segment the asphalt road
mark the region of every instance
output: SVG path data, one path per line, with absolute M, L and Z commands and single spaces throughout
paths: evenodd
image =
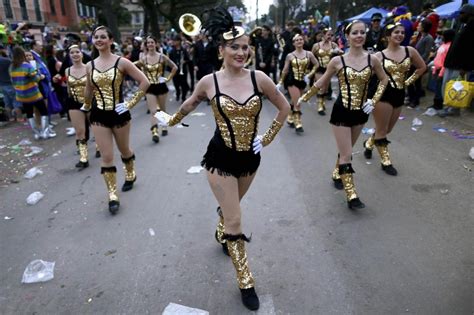
M 389 136 L 392 159 L 399 172 L 396 178 L 381 172 L 378 154 L 367 164 L 362 154 L 362 135 L 354 150 L 355 179 L 359 195 L 368 207 L 356 212 L 347 209 L 344 193 L 333 188 L 330 176 L 336 158 L 336 148 L 327 117 L 318 116 L 314 107 L 306 106 L 303 117 L 305 133 L 301 136 L 285 126 L 274 142 L 262 151 L 262 163 L 255 181 L 242 203 L 244 232 L 253 238 L 247 246 L 250 264 L 262 304 L 259 314 L 473 314 L 474 308 L 474 190 L 473 163 L 467 155 L 474 140 L 456 139 L 450 131 L 472 131 L 474 126 L 467 120 L 422 116 L 423 111 L 406 109 L 393 134 Z M 118 215 L 112 217 L 107 210 L 107 197 L 100 169 L 100 161 L 91 157 L 89 168 L 79 172 L 74 167 L 77 157 L 72 139 L 63 146 L 59 155 L 47 157 L 42 163 L 43 175 L 0 189 L 0 314 L 160 314 L 170 302 L 208 311 L 212 314 L 245 314 L 230 258 L 224 255 L 213 237 L 217 220 L 216 203 L 207 184 L 205 173 L 186 174 L 189 167 L 198 165 L 214 130 L 211 108 L 204 103 L 195 111 L 204 115 L 187 117 L 190 128 L 174 128 L 157 144 L 152 143 L 144 104 L 133 109 L 132 146 L 135 152 L 138 180 L 132 191 L 120 194 L 121 208 Z M 44 283 L 20 284 L 24 269 L 34 258 L 55 262 L 54 279 Z M 276 112 L 266 100 L 259 130 L 265 130 Z M 37 205 L 26 206 L 25 198 L 34 191 L 40 191 L 46 195 Z M 424 123 L 417 132 L 410 129 L 413 117 L 419 117 Z M 119 184 L 125 179 L 118 153 L 116 159 Z M 172 99 L 168 108 L 173 112 L 178 106 Z M 448 132 L 440 133 L 432 127 L 444 127 Z

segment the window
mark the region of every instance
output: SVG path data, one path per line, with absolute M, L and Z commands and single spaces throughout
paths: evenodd
M 40 7 L 39 0 L 34 0 L 34 5 L 35 9 L 36 19 L 39 23 L 40 22 L 42 21 L 41 11 Z
M 5 11 L 5 17 L 8 19 L 13 19 L 13 14 L 10 2 L 10 0 L 3 0 L 4 7 Z
M 134 19 L 133 24 L 141 24 L 142 22 L 141 13 L 137 12 L 139 13 L 134 13 L 133 15 Z
M 22 19 L 24 20 L 28 20 L 29 18 L 28 19 L 28 14 L 26 6 L 25 0 L 20 0 L 19 2 L 21 9 Z
M 64 17 L 66 14 L 65 4 L 64 0 L 61 0 L 60 3 L 61 11 L 61 13 Z
M 56 15 L 56 11 L 55 7 L 54 0 L 50 0 L 49 3 L 50 1 L 50 7 L 51 15 Z

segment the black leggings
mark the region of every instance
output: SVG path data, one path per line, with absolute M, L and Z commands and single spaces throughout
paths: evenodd
M 32 103 L 23 103 L 23 108 L 26 114 L 27 118 L 33 118 L 34 107 L 36 107 L 40 113 L 41 116 L 47 116 L 48 114 L 46 106 L 44 102 L 44 100 L 40 100 Z

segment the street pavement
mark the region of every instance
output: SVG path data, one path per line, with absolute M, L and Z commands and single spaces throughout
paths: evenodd
M 394 178 L 381 171 L 377 151 L 368 164 L 362 153 L 363 134 L 354 148 L 353 164 L 358 193 L 367 207 L 356 212 L 347 208 L 344 192 L 333 189 L 331 178 L 337 152 L 327 116 L 318 116 L 314 103 L 303 108 L 304 135 L 299 135 L 285 126 L 271 145 L 263 149 L 261 166 L 250 190 L 242 203 L 244 232 L 253 238 L 247 246 L 250 266 L 262 304 L 258 314 L 474 314 L 474 300 L 473 163 L 468 154 L 474 142 L 461 135 L 471 135 L 474 128 L 472 113 L 464 113 L 462 118 L 442 118 L 422 115 L 423 109 L 404 109 L 403 118 L 389 137 L 392 160 L 400 174 Z M 157 144 L 152 143 L 144 102 L 133 110 L 131 144 L 135 153 L 138 179 L 132 192 L 120 193 L 121 209 L 115 217 L 107 212 L 107 196 L 100 170 L 100 160 L 93 157 L 93 145 L 88 149 L 91 155 L 89 168 L 79 172 L 74 166 L 78 159 L 73 139 L 60 135 L 56 139 L 37 143 L 55 142 L 58 154 L 44 156 L 39 165 L 44 173 L 30 180 L 23 179 L 0 188 L 0 314 L 160 314 L 170 302 L 208 311 L 212 314 L 250 314 L 241 303 L 233 266 L 214 239 L 217 204 L 208 186 L 205 173 L 187 174 L 187 168 L 198 165 L 215 128 L 211 108 L 203 102 L 186 120 L 190 128 L 174 128 Z M 23 270 L 34 258 L 55 262 L 54 279 L 43 283 L 21 284 Z M 260 126 L 261 134 L 269 125 L 277 110 L 265 100 Z M 35 205 L 26 205 L 26 196 L 35 191 L 40 191 L 46 196 Z M 116 151 L 119 188 L 124 180 L 121 159 Z M 169 111 L 174 112 L 178 105 L 170 93 Z M 423 124 L 416 132 L 411 125 L 416 116 Z M 371 118 L 366 127 L 374 127 Z M 333 106 L 329 101 L 328 114 Z

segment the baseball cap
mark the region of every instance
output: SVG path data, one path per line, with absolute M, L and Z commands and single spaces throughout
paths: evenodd
M 382 20 L 383 17 L 381 13 L 374 13 L 371 17 L 371 21 Z

